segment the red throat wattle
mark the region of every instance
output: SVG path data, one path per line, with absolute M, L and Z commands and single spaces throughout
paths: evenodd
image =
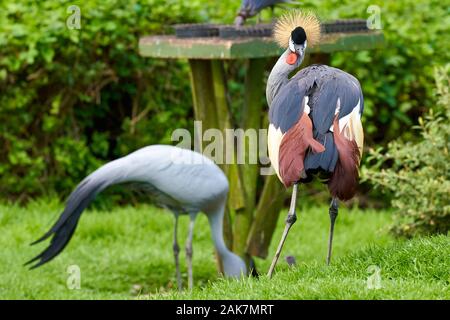
M 286 59 L 286 63 L 290 64 L 291 65 L 295 64 L 298 58 L 298 56 L 295 52 L 291 52 L 291 54 L 290 52 Z

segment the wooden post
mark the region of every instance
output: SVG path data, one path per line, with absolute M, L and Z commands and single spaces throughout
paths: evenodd
M 241 180 L 239 174 L 236 162 L 229 164 L 222 164 L 221 166 L 228 178 L 230 183 L 230 190 L 228 199 L 227 210 L 224 219 L 224 236 L 226 243 L 229 248 L 233 248 L 233 236 L 230 211 L 239 210 L 245 206 L 244 192 Z M 223 62 L 219 60 L 211 60 L 214 92 L 215 97 L 218 122 L 218 128 L 223 132 L 225 138 L 225 130 L 234 128 L 234 126 L 230 112 L 227 97 L 227 88 Z M 225 159 L 225 153 L 222 158 Z
M 274 172 L 272 175 L 266 176 L 264 180 L 260 182 L 264 184 L 262 190 L 259 195 L 259 201 L 254 216 L 252 226 L 247 239 L 247 245 L 246 250 L 249 255 L 266 259 L 273 234 L 282 208 L 286 197 L 286 190 Z M 267 128 L 269 123 L 268 118 L 268 113 L 264 111 L 262 118 L 262 127 Z M 267 150 L 263 150 L 263 154 L 266 155 Z
M 259 130 L 261 126 L 263 110 L 262 97 L 265 94 L 263 88 L 265 59 L 250 59 L 248 63 L 245 82 L 245 91 L 244 106 L 241 129 L 245 130 L 250 129 L 255 131 L 249 133 L 249 137 L 245 134 L 238 141 L 238 149 L 242 150 L 245 154 L 244 163 L 239 166 L 240 174 L 243 182 L 245 194 L 245 207 L 240 210 L 236 211 L 234 227 L 234 251 L 243 257 L 247 256 L 246 248 L 248 235 L 252 224 L 254 211 L 256 204 L 256 191 L 259 172 L 259 167 L 257 162 L 252 164 L 248 163 L 251 157 L 250 152 L 254 151 L 253 157 L 258 159 L 258 142 Z M 250 138 L 253 134 L 254 139 Z
M 278 177 L 276 175 L 266 176 L 264 185 L 256 211 L 253 223 L 248 237 L 247 248 L 247 253 L 252 256 L 256 256 L 262 258 L 266 258 L 268 254 L 268 250 L 284 201 L 286 197 L 286 191 L 283 185 L 278 181 Z
M 221 103 L 220 99 L 216 99 L 215 89 L 220 90 L 220 82 L 214 87 L 213 82 L 214 77 L 212 65 L 210 60 L 191 59 L 189 62 L 191 71 L 190 76 L 190 81 L 193 95 L 194 119 L 202 122 L 202 130 L 205 130 L 215 128 L 219 128 L 219 112 L 216 104 Z M 232 244 L 232 233 L 230 217 L 227 209 L 224 218 L 224 228 L 223 232 L 225 240 L 228 245 Z M 203 136 L 194 136 L 196 145 L 200 147 L 200 153 L 203 149 Z M 218 255 L 216 253 L 218 268 L 223 274 L 223 267 Z

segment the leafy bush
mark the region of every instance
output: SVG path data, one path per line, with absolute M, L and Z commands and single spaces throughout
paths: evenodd
M 67 193 L 87 172 L 91 171 L 104 161 L 126 153 L 139 146 L 168 140 L 167 133 L 174 127 L 187 125 L 191 102 L 187 64 L 175 61 L 156 61 L 139 57 L 137 48 L 139 35 L 168 32 L 170 24 L 198 20 L 199 2 L 161 1 L 84 1 L 81 6 L 81 30 L 69 30 L 66 26 L 66 20 L 70 15 L 66 10 L 72 3 L 68 1 L 22 1 L 2 1 L 0 7 L 0 139 L 0 194 L 15 197 L 39 195 L 54 190 Z
M 447 233 L 450 229 L 450 163 L 449 159 L 450 137 L 450 64 L 436 71 L 436 81 L 437 107 L 431 110 L 424 118 L 420 118 L 417 130 L 421 137 L 420 141 L 414 142 L 398 140 L 390 143 L 385 153 L 381 149 L 371 151 L 371 160 L 377 163 L 372 167 L 364 171 L 364 176 L 377 186 L 392 192 L 394 196 L 392 202 L 397 214 L 397 222 L 393 229 L 397 234 L 411 236 L 418 234 L 435 233 Z M 390 168 L 382 168 L 388 164 Z

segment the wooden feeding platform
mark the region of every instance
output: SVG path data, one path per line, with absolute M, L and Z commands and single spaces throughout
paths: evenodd
M 194 117 L 202 122 L 203 129 L 216 128 L 221 130 L 239 128 L 246 130 L 250 128 L 256 129 L 267 128 L 267 105 L 263 103 L 265 78 L 264 72 L 273 66 L 273 59 L 279 56 L 285 49 L 279 48 L 271 37 L 255 37 L 251 36 L 237 37 L 220 37 L 220 28 L 218 32 L 208 32 L 214 36 L 202 37 L 178 37 L 174 35 L 162 35 L 141 37 L 138 50 L 142 56 L 157 59 L 187 59 L 190 66 L 190 79 L 193 99 Z M 231 164 L 222 166 L 230 181 L 230 191 L 227 211 L 224 222 L 224 235 L 229 247 L 242 256 L 247 258 L 254 256 L 265 258 L 268 253 L 268 248 L 286 195 L 286 191 L 275 175 L 263 176 L 259 175 L 259 166 L 254 164 Z M 303 65 L 320 62 L 327 63 L 332 52 L 371 50 L 381 48 L 384 42 L 383 34 L 378 31 L 362 30 L 352 31 L 356 24 L 351 21 L 335 25 L 329 24 L 325 25 L 325 33 L 317 46 L 308 49 Z M 233 122 L 234 117 L 230 114 L 229 102 L 227 96 L 227 83 L 224 66 L 227 60 L 244 59 L 246 68 L 245 85 L 241 117 L 238 124 Z M 337 30 L 346 32 L 332 32 Z
M 242 59 L 270 58 L 279 56 L 285 49 L 281 49 L 270 37 L 251 37 L 230 39 L 226 39 L 215 37 L 193 38 L 179 38 L 171 35 L 169 36 L 155 36 L 143 37 L 140 41 L 139 45 L 140 55 L 147 57 L 173 59 L 196 59 L 219 60 Z M 376 49 L 381 47 L 384 41 L 383 34 L 378 32 L 357 32 L 355 33 L 333 33 L 323 35 L 320 44 L 314 47 L 309 47 L 307 52 L 313 55 L 319 53 L 329 53 L 341 51 L 355 51 Z

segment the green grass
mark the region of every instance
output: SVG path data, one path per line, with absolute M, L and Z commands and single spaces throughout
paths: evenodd
M 42 235 L 58 216 L 63 205 L 55 201 L 41 200 L 23 208 L 12 205 L 0 205 L 0 299 L 252 299 L 449 299 L 450 240 L 447 236 L 414 239 L 409 241 L 392 239 L 386 228 L 391 222 L 390 212 L 367 210 L 363 211 L 341 208 L 336 226 L 332 267 L 325 266 L 327 236 L 329 221 L 326 207 L 298 209 L 300 216 L 288 239 L 274 278 L 270 280 L 263 276 L 258 279 L 249 278 L 239 281 L 223 279 L 217 274 L 213 250 L 206 218 L 202 215 L 198 216 L 194 241 L 194 279 L 196 287 L 192 292 L 176 292 L 172 248 L 173 217 L 164 210 L 146 205 L 135 207 L 114 208 L 112 212 L 91 210 L 84 213 L 74 237 L 63 253 L 50 263 L 36 270 L 30 271 L 21 265 L 38 253 L 46 244 L 30 247 L 28 244 Z M 74 264 L 79 266 L 81 271 L 81 290 L 71 290 L 67 288 L 67 267 Z M 381 269 L 381 289 L 367 289 L 368 268 L 371 264 Z M 179 238 L 182 245 L 187 234 L 188 217 L 182 217 Z M 273 255 L 283 227 L 281 218 L 270 251 Z M 267 271 L 270 261 L 257 259 L 258 270 L 263 274 Z M 297 261 L 297 267 L 289 268 L 284 259 L 285 255 L 294 255 Z M 181 253 L 184 283 L 186 279 L 185 256 Z

